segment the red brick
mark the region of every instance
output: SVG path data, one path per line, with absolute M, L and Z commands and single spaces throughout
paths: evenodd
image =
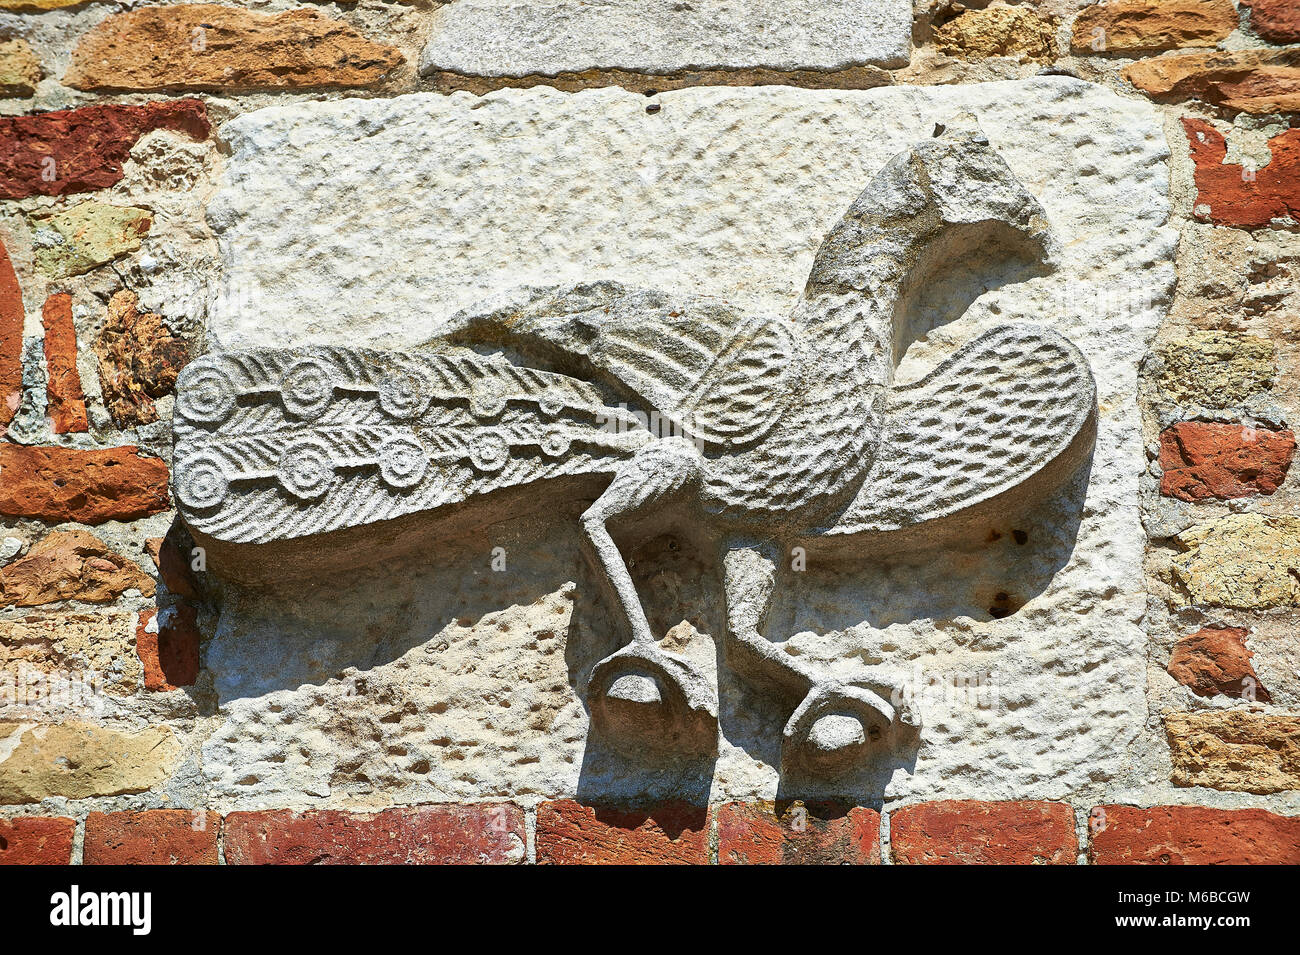
M 1252 228 L 1266 227 L 1275 219 L 1300 221 L 1300 130 L 1291 129 L 1270 139 L 1271 160 L 1261 168 L 1254 170 L 1253 180 L 1239 164 L 1224 164 L 1227 147 L 1226 137 L 1207 121 L 1185 118 L 1181 121 L 1189 140 L 1197 194 L 1193 208 L 1197 218 L 1219 225 Z
M 201 140 L 211 133 L 204 103 L 189 99 L 136 105 L 108 104 L 0 119 L 0 198 L 13 199 L 36 195 L 64 195 L 108 188 L 123 177 L 123 164 L 138 139 L 147 132 L 166 128 Z
M 833 804 L 792 802 L 778 810 L 768 803 L 729 803 L 718 808 L 718 862 L 723 865 L 742 864 L 880 864 L 879 813 L 869 808 Z
M 200 636 L 197 628 L 195 607 L 186 603 L 178 603 L 163 614 L 163 622 L 156 627 L 151 626 L 159 617 L 152 609 L 141 612 L 136 635 L 136 652 L 142 663 L 145 688 L 150 691 L 168 691 L 195 684 L 199 669 Z
M 1166 429 L 1160 435 L 1159 463 L 1163 471 L 1160 488 L 1162 495 L 1190 502 L 1212 499 L 1224 500 L 1275 492 L 1285 479 L 1295 450 L 1295 436 L 1291 430 L 1274 431 L 1222 423 L 1180 422 Z
M 1192 806 L 1166 806 L 1147 808 L 1124 806 L 1105 806 L 1094 809 L 1090 815 L 1089 862 L 1102 865 L 1125 864 L 1300 864 L 1300 817 L 1285 817 L 1258 809 L 1226 810 Z
M 76 820 L 63 817 L 19 817 L 12 819 L 0 819 L 0 865 L 66 865 L 70 863 Z
M 584 805 L 572 800 L 543 803 L 538 810 L 536 833 L 536 851 L 538 864 L 707 864 L 709 860 L 709 814 L 706 808 L 674 803 L 641 811 L 600 808 Z
M 1189 687 L 1199 696 L 1229 695 L 1240 698 L 1244 695 L 1261 702 L 1268 702 L 1271 698 L 1267 689 L 1260 683 L 1251 663 L 1252 655 L 1245 645 L 1246 631 L 1238 628 L 1206 628 L 1181 638 L 1173 649 L 1168 671 L 1178 682 Z
M 171 536 L 146 539 L 146 548 L 159 572 L 162 581 L 170 593 L 186 599 L 197 599 L 199 595 L 199 586 L 188 558 Z
M 21 290 L 6 247 L 0 241 L 0 435 L 2 435 L 14 416 L 21 402 L 22 382 L 22 342 L 25 313 Z
M 1076 864 L 1077 841 L 1073 808 L 1066 804 L 1040 801 L 992 802 L 954 800 L 923 803 L 901 808 L 890 813 L 890 837 L 892 856 L 896 862 L 910 864 Z
M 284 810 L 232 813 L 225 819 L 225 853 L 228 864 L 505 864 L 522 862 L 526 853 L 523 811 L 511 803 L 440 805 L 390 809 L 369 815 L 330 810 L 299 812 Z
M 44 350 L 47 368 L 47 406 L 55 433 L 87 432 L 88 424 L 83 392 L 77 365 L 77 342 L 71 306 L 71 295 L 58 292 L 47 299 L 43 308 Z
M 1300 42 L 1300 7 L 1295 0 L 1242 0 L 1242 5 L 1250 9 L 1250 21 L 1252 29 L 1262 38 L 1271 42 L 1281 44 Z
M 88 865 L 215 865 L 218 861 L 218 835 L 221 819 L 218 813 L 175 809 L 162 809 L 132 812 L 90 813 L 86 819 L 83 862 Z
M 56 447 L 33 447 L 8 444 L 0 446 L 0 516 L 34 518 L 55 523 L 70 522 L 97 524 L 110 520 L 130 521 L 169 509 L 168 490 L 168 470 L 162 459 L 139 456 L 137 447 L 129 445 L 100 450 L 84 450 Z

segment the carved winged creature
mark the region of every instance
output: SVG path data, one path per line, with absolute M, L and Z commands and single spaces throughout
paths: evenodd
M 506 304 L 460 314 L 443 341 L 403 354 L 330 346 L 209 354 L 184 369 L 176 401 L 174 487 L 182 515 L 199 542 L 234 569 L 261 551 L 273 562 L 309 543 L 341 560 L 363 560 L 412 521 L 467 528 L 476 513 L 499 521 L 547 499 L 586 499 L 580 527 L 595 568 L 627 622 L 631 642 L 593 668 L 586 691 L 594 719 L 615 737 L 712 751 L 717 735 L 717 691 L 694 665 L 657 642 L 612 532 L 622 520 L 672 507 L 710 530 L 719 547 L 726 600 L 725 662 L 747 679 L 788 699 L 794 708 L 784 731 L 784 757 L 821 773 L 841 771 L 916 722 L 883 670 L 846 686 L 766 637 L 768 608 L 791 547 L 844 559 L 937 545 L 989 518 L 1033 502 L 1059 486 L 1089 454 L 1095 424 L 1095 384 L 1083 355 L 1060 335 L 1038 326 L 1010 324 L 980 334 L 919 381 L 895 387 L 894 369 L 913 337 L 917 296 L 959 256 L 996 266 L 1006 258 L 1050 263 L 1053 245 L 1044 212 L 978 130 L 968 126 L 914 145 L 885 165 L 823 241 L 801 298 L 789 316 L 743 314 L 722 302 L 602 283 L 566 289 L 523 289 Z M 646 427 L 653 413 L 672 428 Z

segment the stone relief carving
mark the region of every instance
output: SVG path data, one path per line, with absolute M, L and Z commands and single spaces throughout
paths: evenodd
M 813 772 L 835 775 L 915 729 L 917 722 L 887 670 L 846 685 L 788 652 L 765 631 L 771 600 L 795 547 L 816 560 L 848 560 L 940 545 L 985 519 L 1031 506 L 1069 478 L 1089 454 L 1095 427 L 1095 385 L 1083 354 L 1057 333 L 1033 325 L 1008 324 L 977 336 L 919 381 L 895 386 L 894 369 L 911 342 L 929 330 L 912 326 L 910 304 L 955 257 L 1008 258 L 1051 266 L 1055 246 L 1043 211 L 972 122 L 962 118 L 891 160 L 820 245 L 801 299 L 789 316 L 745 315 L 721 301 L 603 283 L 558 289 L 521 289 L 494 303 L 459 314 L 427 349 L 403 354 L 327 346 L 211 354 L 187 366 L 177 387 L 173 484 L 180 512 L 217 573 L 253 578 L 304 554 L 337 565 L 364 560 L 410 536 L 452 535 L 528 513 L 549 502 L 590 501 L 580 520 L 588 555 L 628 627 L 628 645 L 595 665 L 586 698 L 598 731 L 640 747 L 710 753 L 718 735 L 716 689 L 692 662 L 664 647 L 650 626 L 614 534 L 631 521 L 680 514 L 723 567 L 726 604 L 725 662 L 756 686 L 789 700 L 794 709 L 784 729 L 783 757 Z

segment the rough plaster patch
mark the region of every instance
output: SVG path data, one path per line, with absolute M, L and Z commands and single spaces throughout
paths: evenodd
M 699 0 L 689 4 L 671 0 L 605 0 L 595 3 L 566 0 L 455 0 L 436 11 L 420 64 L 422 73 L 444 70 L 482 76 L 553 75 L 592 69 L 613 68 L 659 73 L 704 68 L 840 69 L 858 65 L 907 66 L 911 45 L 912 9 L 908 0 Z
M 613 89 L 569 95 L 546 89 L 303 104 L 244 115 L 222 130 L 232 150 L 224 188 L 209 210 L 231 294 L 210 325 L 214 340 L 229 347 L 327 342 L 409 347 L 429 338 L 450 313 L 515 284 L 564 284 L 601 279 L 718 295 L 759 311 L 787 312 L 797 295 L 822 235 L 890 156 L 967 109 L 1043 207 L 1063 246 L 1058 269 L 1050 276 L 994 275 L 964 316 L 912 345 L 899 374 L 912 378 L 983 328 L 1019 319 L 1053 326 L 1083 348 L 1097 377 L 1101 425 L 1089 472 L 1020 527 L 1005 527 L 942 555 L 911 555 L 887 565 L 811 568 L 776 610 L 768 632 L 846 675 L 882 660 L 927 684 L 984 675 L 998 688 L 990 706 L 936 696 L 917 749 L 875 761 L 834 788 L 861 797 L 1057 798 L 1136 786 L 1155 775 L 1142 751 L 1156 748 L 1145 718 L 1144 592 L 1137 484 L 1143 461 L 1135 369 L 1170 299 L 1174 234 L 1167 226 L 1166 146 L 1154 109 L 1075 80 L 1047 78 L 974 87 L 837 91 L 699 89 L 663 94 L 661 112 L 647 115 L 644 98 Z M 587 745 L 581 679 L 619 637 L 574 546 L 572 522 L 543 522 L 507 576 L 489 572 L 489 540 L 449 556 L 437 542 L 429 561 L 379 566 L 295 597 L 230 593 L 208 657 L 226 720 L 204 749 L 204 771 L 222 804 L 365 803 L 502 795 L 771 797 L 791 789 L 774 768 L 784 712 L 721 675 L 722 742 L 715 766 L 630 767 Z M 641 563 L 649 587 L 669 579 L 651 623 L 663 631 L 686 618 L 704 651 L 718 628 L 716 568 L 660 578 L 673 561 L 658 554 Z M 961 287 L 936 289 L 934 312 L 961 305 Z

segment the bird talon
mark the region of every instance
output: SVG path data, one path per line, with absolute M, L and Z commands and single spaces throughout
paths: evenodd
M 786 758 L 819 774 L 838 775 L 859 764 L 876 747 L 889 738 L 898 721 L 898 712 L 892 704 L 872 690 L 826 681 L 814 685 L 787 722 L 784 732 Z
M 698 754 L 715 751 L 717 739 L 717 697 L 706 677 L 690 662 L 646 644 L 634 643 L 601 661 L 593 668 L 587 694 L 593 722 L 604 735 L 621 748 L 684 751 Z

